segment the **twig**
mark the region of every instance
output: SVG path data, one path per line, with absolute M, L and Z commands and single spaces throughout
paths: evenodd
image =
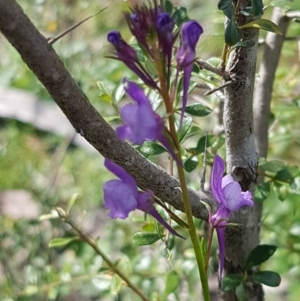
M 210 71 L 222 77 L 227 78 L 228 76 L 227 72 L 224 71 L 219 68 L 215 67 L 203 60 L 199 59 L 195 61 L 199 67 L 199 68 L 204 69 L 208 71 Z
M 114 265 L 114 264 L 98 246 L 96 242 L 87 235 L 80 230 L 64 211 L 60 208 L 55 208 L 59 216 L 63 221 L 71 226 L 73 230 L 74 230 L 78 233 L 79 237 L 93 248 L 97 254 L 101 256 L 103 260 L 107 263 L 111 270 L 115 273 L 138 295 L 145 301 L 150 301 L 150 299 L 144 295 L 144 294 L 138 287 L 134 285 L 126 275 Z
M 52 45 L 61 38 L 81 25 L 85 22 L 101 13 L 102 12 L 107 8 L 105 7 L 98 12 L 76 23 L 69 28 L 59 34 L 53 38 L 49 38 L 48 41 L 49 44 Z

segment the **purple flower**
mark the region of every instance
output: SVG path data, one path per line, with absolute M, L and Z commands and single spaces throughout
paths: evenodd
M 252 207 L 253 205 L 252 194 L 248 191 L 242 193 L 240 184 L 236 181 L 229 175 L 223 176 L 225 169 L 224 161 L 217 154 L 214 159 L 211 178 L 211 187 L 212 193 L 216 201 L 219 203 L 219 207 L 216 213 L 210 217 L 210 224 L 216 228 L 217 232 L 219 248 L 219 276 L 222 277 L 223 269 L 224 265 L 225 251 L 225 227 L 227 223 L 227 219 L 232 211 L 237 211 L 243 206 L 248 206 Z
M 181 128 L 184 113 L 187 102 L 187 97 L 189 85 L 190 80 L 193 67 L 193 62 L 195 58 L 196 52 L 195 48 L 200 36 L 203 32 L 202 27 L 195 21 L 189 21 L 184 23 L 181 29 L 181 45 L 178 51 L 176 58 L 178 65 L 179 70 L 184 70 L 183 81 L 183 90 L 182 109 L 180 121 L 180 126 Z
M 127 218 L 130 212 L 136 209 L 138 209 L 152 216 L 167 229 L 173 234 L 179 237 L 184 238 L 176 232 L 161 216 L 157 211 L 154 206 L 152 201 L 153 197 L 153 192 L 149 190 L 145 192 L 139 192 L 135 180 L 121 167 L 115 163 L 106 158 L 104 164 L 107 169 L 111 172 L 115 174 L 119 179 L 111 180 L 105 183 L 103 188 L 104 194 L 105 207 L 110 209 L 109 216 L 115 219 L 118 218 L 124 219 Z
M 178 161 L 177 157 L 173 150 L 171 145 L 166 136 L 167 132 L 162 118 L 153 111 L 149 100 L 140 87 L 133 82 L 124 79 L 123 81 L 126 93 L 130 96 L 135 103 L 131 103 L 124 106 L 121 110 L 121 115 L 124 125 L 117 127 L 116 131 L 119 139 L 123 140 L 127 139 L 131 142 L 140 145 L 146 140 L 154 141 L 155 140 L 159 141 L 168 151 L 174 159 Z
M 134 72 L 136 73 L 139 78 L 140 78 L 149 86 L 156 89 L 157 87 L 156 83 L 155 82 L 139 61 L 136 51 L 122 39 L 122 37 L 119 31 L 110 31 L 107 36 L 108 41 L 115 47 L 116 53 L 116 57 L 113 57 L 113 58 L 121 60 L 124 64 Z

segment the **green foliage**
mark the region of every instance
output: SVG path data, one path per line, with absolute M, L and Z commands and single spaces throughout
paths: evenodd
M 276 24 L 271 21 L 267 19 L 259 19 L 248 23 L 238 27 L 241 29 L 246 28 L 253 28 L 262 29 L 271 32 L 278 33 L 276 34 L 282 35 L 282 34 L 280 30 Z
M 154 232 L 138 232 L 134 234 L 132 238 L 134 243 L 139 246 L 152 244 L 161 239 L 161 236 Z
M 264 262 L 270 258 L 275 252 L 277 248 L 277 247 L 273 245 L 261 244 L 256 247 L 251 251 L 246 260 L 245 267 L 246 270 L 249 270 L 255 266 L 260 264 Z

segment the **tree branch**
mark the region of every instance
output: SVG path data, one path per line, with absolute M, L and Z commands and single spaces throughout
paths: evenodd
M 121 142 L 117 137 L 114 130 L 110 127 L 91 104 L 59 59 L 52 47 L 34 26 L 23 12 L 20 6 L 13 0 L 0 0 L 0 10 L 1 14 L 0 23 L 0 30 L 21 55 L 23 60 L 34 73 L 67 117 L 75 129 L 94 147 L 104 156 L 119 164 L 129 172 L 136 180 L 139 186 L 143 189 L 151 189 L 157 197 L 173 206 L 177 209 L 182 211 L 184 210 L 178 181 L 163 169 L 150 162 L 143 157 L 126 142 Z M 200 199 L 208 203 L 213 207 L 214 203 L 210 193 L 198 192 L 189 189 L 189 197 L 191 202 L 193 215 L 206 220 L 208 216 L 206 208 L 199 201 Z
M 229 59 L 225 71 L 229 73 L 230 77 L 237 79 L 233 84 L 225 87 L 224 92 L 225 99 L 224 104 L 224 123 L 226 143 L 227 166 L 227 170 L 241 185 L 243 191 L 250 190 L 253 194 L 256 182 L 258 158 L 254 141 L 253 126 L 253 107 L 252 107 L 258 40 L 259 30 L 247 28 L 242 31 L 242 39 L 254 41 L 254 45 L 250 48 L 237 48 L 230 52 Z M 225 268 L 226 273 L 241 273 L 246 259 L 251 250 L 259 244 L 260 220 L 260 207 L 257 211 L 256 205 L 253 207 L 245 207 L 238 211 L 231 214 L 231 218 L 243 226 L 239 227 L 227 227 L 225 235 L 225 245 L 226 249 Z M 259 301 L 263 300 L 263 292 L 260 284 L 253 284 L 252 288 L 248 290 L 249 300 L 254 301 Z M 239 15 L 237 19 L 238 26 L 248 23 L 256 18 Z M 223 300 L 230 301 L 238 300 L 233 291 L 223 293 Z M 240 7 L 247 7 L 251 5 L 250 0 L 239 0 Z

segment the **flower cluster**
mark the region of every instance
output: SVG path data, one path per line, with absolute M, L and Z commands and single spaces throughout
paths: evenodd
M 225 166 L 224 162 L 220 156 L 216 155 L 214 159 L 211 177 L 211 190 L 215 199 L 219 204 L 219 208 L 215 214 L 211 216 L 209 221 L 212 227 L 216 228 L 217 232 L 219 248 L 219 276 L 222 277 L 223 269 L 224 265 L 225 251 L 225 227 L 227 223 L 230 213 L 234 211 L 238 211 L 242 206 L 248 206 L 252 207 L 253 205 L 252 195 L 249 191 L 243 192 L 239 183 L 233 179 L 230 175 L 222 176 L 225 170 Z
M 114 58 L 120 60 L 138 76 L 146 85 L 160 93 L 166 105 L 168 118 L 173 113 L 172 108 L 174 101 L 171 96 L 172 91 L 176 91 L 179 73 L 183 71 L 183 91 L 182 110 L 180 120 L 180 128 L 183 120 L 184 111 L 186 107 L 189 84 L 196 53 L 195 48 L 203 29 L 196 21 L 188 21 L 181 27 L 181 43 L 176 56 L 174 55 L 177 66 L 174 70 L 176 80 L 174 86 L 170 86 L 173 52 L 178 34 L 175 28 L 175 23 L 170 14 L 164 11 L 162 7 L 154 0 L 152 6 L 150 3 L 134 7 L 124 15 L 131 32 L 136 39 L 137 43 L 145 58 L 151 61 L 156 69 L 159 78 L 155 77 L 148 72 L 134 47 L 125 42 L 119 31 L 114 30 L 109 32 L 107 36 L 108 40 L 114 47 Z M 123 122 L 116 130 L 119 139 L 140 145 L 147 141 L 157 141 L 161 143 L 176 162 L 182 167 L 182 163 L 178 156 L 179 150 L 176 133 L 170 133 L 164 124 L 164 119 L 154 112 L 148 98 L 140 86 L 124 78 L 123 82 L 126 94 L 131 98 L 132 102 L 127 104 L 119 111 Z M 139 209 L 151 215 L 163 225 L 172 233 L 179 236 L 162 218 L 152 204 L 153 193 L 149 191 L 139 192 L 134 180 L 126 171 L 116 164 L 106 159 L 104 165 L 120 179 L 107 182 L 104 186 L 105 207 L 110 208 L 110 216 L 114 218 L 126 218 L 132 210 Z

